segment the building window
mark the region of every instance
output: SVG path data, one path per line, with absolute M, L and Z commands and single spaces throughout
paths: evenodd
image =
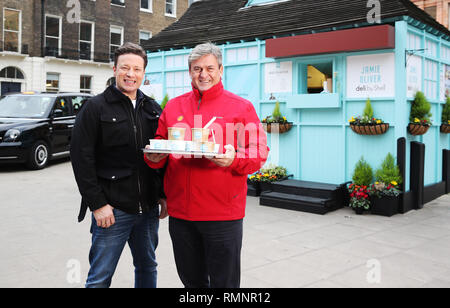
M 139 31 L 139 33 L 140 45 L 144 45 L 142 44 L 144 43 L 152 37 L 152 36 L 151 32 L 147 31 Z
M 125 6 L 125 0 L 111 0 L 111 4 L 122 6 Z
M 93 49 L 94 43 L 93 45 L 94 37 L 94 27 L 93 23 L 85 22 L 80 22 L 80 36 L 79 41 L 80 59 L 87 60 L 92 60 L 93 56 Z
M 140 0 L 141 4 L 140 5 L 141 10 L 149 12 L 152 12 L 152 0 Z
M 59 90 L 59 74 L 57 73 L 47 73 L 46 82 L 46 91 L 49 92 L 58 92 Z
M 175 17 L 176 15 L 176 0 L 165 0 L 166 5 L 165 8 L 165 15 L 168 16 Z
M 115 84 L 115 77 L 112 77 L 108 79 L 106 85 L 108 87 Z
M 83 93 L 91 93 L 91 84 L 92 76 L 82 76 L 84 75 L 80 76 L 80 92 Z
M 5 68 L 0 71 L 0 76 L 1 78 L 20 79 L 24 79 L 24 75 L 23 74 L 19 69 L 15 67 L 10 66 Z
M 437 15 L 436 10 L 436 6 L 428 6 L 430 7 L 426 7 L 425 6 L 424 11 L 427 13 L 432 17 L 433 17 L 435 20 Z
M 46 16 L 45 27 L 45 56 L 56 56 L 60 55 L 61 43 L 61 17 Z
M 21 38 L 21 11 L 10 9 L 4 8 L 3 13 L 4 18 L 3 19 L 3 36 L 4 40 L 3 45 L 3 50 L 6 51 L 16 52 L 20 52 Z
M 110 29 L 110 60 L 114 62 L 114 56 L 115 50 L 119 48 L 123 43 L 123 28 L 121 27 L 111 26 Z
M 429 60 L 425 60 L 425 73 L 424 84 L 425 90 L 424 88 L 424 93 L 427 98 L 431 100 L 435 100 L 438 99 L 438 86 L 437 88 L 438 80 L 438 66 L 437 62 Z

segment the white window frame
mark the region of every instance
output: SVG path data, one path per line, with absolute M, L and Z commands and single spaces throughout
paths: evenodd
M 172 0 L 173 12 L 172 14 L 168 14 L 166 11 L 167 3 L 168 5 L 167 0 L 165 0 L 164 3 L 164 8 L 165 16 L 170 17 L 175 17 L 177 16 L 176 11 L 177 4 L 177 0 Z
M 79 45 L 78 47 L 81 52 L 81 43 L 90 43 L 91 45 L 91 53 L 89 62 L 94 60 L 94 51 L 95 41 L 94 43 L 95 37 L 95 23 L 90 21 L 82 20 L 81 20 L 79 24 Z M 90 42 L 81 40 L 81 23 L 84 23 L 91 24 L 91 40 Z M 80 60 L 88 61 L 89 60 L 81 59 Z
M 139 30 L 139 43 L 140 45 L 141 37 L 141 33 L 144 33 L 149 34 L 149 39 L 152 38 L 152 33 L 151 31 L 143 30 Z
M 4 7 L 3 10 L 3 22 L 2 24 L 3 28 L 3 32 L 2 36 L 3 40 L 3 45 L 2 47 L 4 52 L 19 53 L 21 53 L 22 37 L 22 15 L 21 10 L 20 10 L 9 8 Z M 19 12 L 19 29 L 18 31 L 10 30 L 6 30 L 5 27 L 5 20 L 6 22 L 5 14 L 5 10 L 7 10 Z M 9 32 L 18 33 L 18 50 L 17 52 L 13 51 L 5 51 L 5 32 Z
M 116 7 L 120 7 L 124 8 L 126 4 L 125 1 L 126 0 L 121 0 L 122 3 L 123 1 L 123 5 L 115 4 L 111 2 L 111 5 Z
M 139 6 L 140 4 L 140 11 L 146 12 L 149 13 L 153 13 L 153 0 L 146 0 L 148 3 L 149 8 L 148 9 L 144 8 L 141 7 L 141 0 L 138 1 L 140 1 Z
M 56 39 L 57 37 L 58 41 L 58 53 L 59 57 L 61 55 L 62 43 L 62 17 L 60 16 L 48 14 L 45 14 L 44 27 L 44 48 L 46 48 L 47 47 L 46 42 L 47 37 Z M 59 37 L 47 36 L 46 30 L 46 23 L 47 17 L 59 19 Z
M 81 84 L 80 87 L 80 93 L 86 93 L 91 94 L 92 92 L 92 86 L 93 80 L 93 76 L 89 75 L 80 75 L 80 85 L 81 83 L 81 78 L 85 77 L 89 77 L 90 79 L 90 84 L 91 88 L 81 88 Z
M 58 88 L 51 88 L 51 90 L 57 89 L 56 90 L 55 92 L 59 92 L 60 91 L 61 81 L 61 74 L 56 72 L 46 72 L 46 79 L 45 77 L 46 84 L 45 86 L 46 92 L 52 92 L 54 91 L 49 91 L 49 87 L 47 87 L 48 74 L 53 74 L 58 76 Z
M 110 39 L 109 48 L 109 53 L 111 58 L 111 46 L 115 46 L 120 47 L 122 44 L 123 46 L 124 36 L 124 27 L 120 26 L 110 25 L 110 32 L 109 41 Z M 111 43 L 111 37 L 112 29 L 119 30 L 120 30 L 121 38 L 121 40 L 120 45 L 116 45 Z M 110 59 L 111 62 L 113 62 L 113 59 Z

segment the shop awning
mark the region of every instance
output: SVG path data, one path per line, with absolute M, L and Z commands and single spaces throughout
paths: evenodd
M 373 26 L 353 29 L 342 30 L 286 37 L 271 39 L 266 40 L 266 57 L 270 57 L 274 58 L 332 53 L 384 49 L 391 49 L 395 48 L 395 27 L 388 25 Z

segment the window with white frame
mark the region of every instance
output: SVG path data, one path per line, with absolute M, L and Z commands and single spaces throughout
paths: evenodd
M 142 11 L 151 12 L 152 12 L 152 4 L 153 0 L 140 0 L 140 8 Z
M 123 27 L 114 26 L 110 26 L 110 58 L 112 62 L 114 60 L 114 56 L 115 50 L 119 48 L 123 43 Z
M 117 5 L 120 6 L 125 6 L 125 0 L 111 0 L 111 4 Z
M 16 52 L 20 52 L 21 42 L 21 11 L 12 9 L 4 8 L 3 11 L 3 50 L 6 51 Z
M 80 92 L 83 93 L 91 93 L 91 86 L 92 76 L 87 76 L 81 75 L 80 78 Z
M 45 55 L 51 56 L 55 56 L 60 55 L 61 43 L 61 17 L 55 16 L 46 16 L 45 23 Z
M 188 92 L 191 91 L 191 79 L 188 71 L 178 71 L 174 72 L 167 72 L 166 75 L 166 91 L 170 98 L 171 97 L 176 97 L 183 94 Z
M 46 80 L 46 91 L 49 92 L 58 92 L 59 90 L 59 77 L 60 77 L 59 73 L 47 73 Z
M 149 40 L 152 36 L 152 33 L 148 31 L 139 31 L 139 35 L 140 45 L 142 45 L 145 41 Z
M 434 100 L 438 98 L 438 91 L 437 87 L 438 79 L 438 66 L 437 62 L 429 60 L 425 60 L 425 68 L 424 89 L 424 93 L 427 98 L 431 100 Z
M 175 17 L 176 15 L 176 0 L 165 0 L 165 15 L 168 16 Z
M 87 60 L 91 60 L 93 59 L 94 45 L 94 24 L 90 22 L 86 22 L 82 21 L 80 22 L 79 41 L 80 59 Z

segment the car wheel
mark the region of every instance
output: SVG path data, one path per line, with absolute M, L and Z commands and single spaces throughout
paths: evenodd
M 41 141 L 38 141 L 33 145 L 29 154 L 29 159 L 27 164 L 30 169 L 37 170 L 45 168 L 47 166 L 49 159 L 49 150 L 48 146 L 45 142 Z

